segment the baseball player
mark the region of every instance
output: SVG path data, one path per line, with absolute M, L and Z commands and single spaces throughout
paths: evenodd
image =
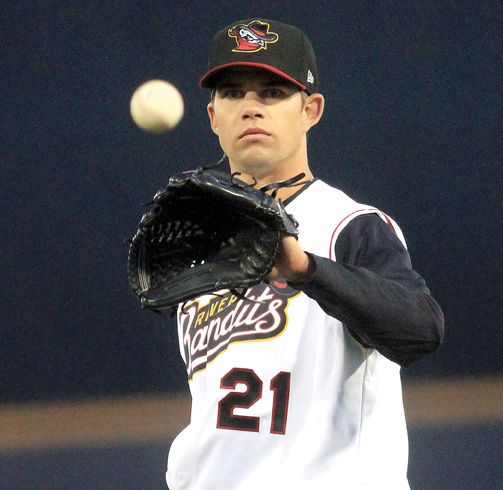
M 212 92 L 208 112 L 212 130 L 217 134 L 231 170 L 259 186 L 306 174 L 299 186 L 278 188 L 277 196 L 299 223 L 299 238 L 284 238 L 280 257 L 267 281 L 248 289 L 243 298 L 227 290 L 197 298 L 178 310 L 179 348 L 187 369 L 192 399 L 191 422 L 173 442 L 168 459 L 167 483 L 171 490 L 341 489 L 409 490 L 407 478 L 408 446 L 399 369 L 437 349 L 443 339 L 443 315 L 420 275 L 413 270 L 399 225 L 380 210 L 358 202 L 313 176 L 307 157 L 307 132 L 321 119 L 325 102 L 318 90 L 318 75 L 313 47 L 300 29 L 274 21 L 254 18 L 236 22 L 217 33 L 211 43 L 208 70 L 199 84 Z

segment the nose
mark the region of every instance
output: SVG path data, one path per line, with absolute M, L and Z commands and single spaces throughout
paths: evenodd
M 264 118 L 264 109 L 263 104 L 259 95 L 254 91 L 248 91 L 243 98 L 243 108 L 242 117 L 243 119 L 258 118 Z

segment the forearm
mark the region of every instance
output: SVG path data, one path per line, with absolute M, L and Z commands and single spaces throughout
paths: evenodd
M 429 293 L 420 276 L 416 275 L 417 286 L 386 278 L 364 268 L 347 264 L 340 263 L 313 255 L 314 268 L 309 282 L 296 286 L 317 302 L 326 313 L 344 323 L 362 342 L 375 348 L 388 358 L 402 365 L 406 365 L 437 349 L 443 337 L 443 315 L 441 309 Z

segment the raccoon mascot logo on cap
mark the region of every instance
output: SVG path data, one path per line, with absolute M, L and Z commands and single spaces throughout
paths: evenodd
M 232 51 L 237 52 L 256 52 L 262 49 L 267 49 L 267 43 L 275 43 L 278 39 L 278 34 L 268 31 L 270 25 L 256 20 L 248 24 L 239 24 L 229 29 L 228 33 L 229 37 L 233 37 L 236 39 L 237 47 Z

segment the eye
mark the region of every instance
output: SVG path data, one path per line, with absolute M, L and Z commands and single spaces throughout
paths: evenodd
M 281 98 L 286 96 L 284 90 L 278 87 L 271 87 L 266 89 L 265 89 L 263 93 L 263 96 L 269 98 Z
M 241 97 L 241 91 L 237 89 L 234 89 L 230 88 L 226 90 L 225 90 L 224 94 L 223 94 L 225 98 L 232 99 L 237 99 Z

